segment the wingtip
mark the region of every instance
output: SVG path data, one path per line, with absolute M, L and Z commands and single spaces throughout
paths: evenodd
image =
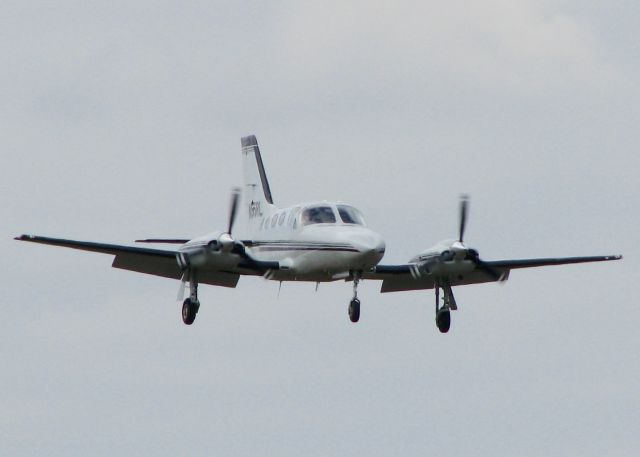
M 32 235 L 22 234 L 22 235 L 15 237 L 14 236 L 14 240 L 25 241 L 27 241 L 34 238 L 34 236 Z

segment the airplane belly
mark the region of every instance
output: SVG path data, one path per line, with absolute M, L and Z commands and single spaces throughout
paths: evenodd
M 268 275 L 268 279 L 287 281 L 317 281 L 322 282 L 343 279 L 344 275 L 340 276 L 341 273 L 347 273 L 354 268 L 353 263 L 354 256 L 352 252 L 343 252 L 324 249 L 297 248 L 272 250 L 252 248 L 252 253 L 258 260 L 267 261 L 278 261 L 281 265 L 281 269 Z
M 291 271 L 299 275 L 322 274 L 331 277 L 337 273 L 347 271 L 351 268 L 350 261 L 353 256 L 348 253 L 340 252 L 313 251 L 303 253 L 299 253 L 296 257 L 292 259 L 292 266 Z

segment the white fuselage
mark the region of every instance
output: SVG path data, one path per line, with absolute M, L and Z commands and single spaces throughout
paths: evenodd
M 386 247 L 381 236 L 364 225 L 363 220 L 345 222 L 338 208 L 356 210 L 352 206 L 334 202 L 311 202 L 280 209 L 271 206 L 269 214 L 256 214 L 252 239 L 247 248 L 254 258 L 264 261 L 277 261 L 280 265 L 280 269 L 271 273 L 267 278 L 278 280 L 329 281 L 348 278 L 352 272 L 372 269 L 382 258 Z M 329 207 L 333 213 L 334 221 L 317 222 L 309 219 L 308 212 L 318 208 L 325 210 Z

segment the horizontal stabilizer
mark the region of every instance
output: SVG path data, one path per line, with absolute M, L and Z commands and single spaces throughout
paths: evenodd
M 189 241 L 191 240 L 187 239 L 138 239 L 140 240 L 135 240 L 136 243 L 149 243 L 170 244 L 185 244 Z

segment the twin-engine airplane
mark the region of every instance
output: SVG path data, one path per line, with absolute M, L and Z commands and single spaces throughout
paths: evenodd
M 381 236 L 367 227 L 361 214 L 356 208 L 346 203 L 321 201 L 303 203 L 284 208 L 275 206 L 255 136 L 247 136 L 241 140 L 244 175 L 244 199 L 249 219 L 249 240 L 238 240 L 232 234 L 240 202 L 240 190 L 236 189 L 232 195 L 228 227 L 225 232 L 215 232 L 193 239 L 153 239 L 135 240 L 142 243 L 181 244 L 177 250 L 155 249 L 23 235 L 15 239 L 115 255 L 112 267 L 181 280 L 178 301 L 184 299 L 185 285 L 189 285 L 190 295 L 183 301 L 182 318 L 187 326 L 193 323 L 199 310 L 198 287 L 200 283 L 235 288 L 241 275 L 261 276 L 269 280 L 323 282 L 342 280 L 353 282 L 353 296 L 347 309 L 351 322 L 358 322 L 360 315 L 360 302 L 357 297 L 357 289 L 361 279 L 382 280 L 381 293 L 435 288 L 436 325 L 442 334 L 449 331 L 451 322 L 450 311 L 458 309 L 452 286 L 507 280 L 512 269 L 622 259 L 620 255 L 487 261 L 481 259 L 477 251 L 468 247 L 463 241 L 467 218 L 468 199 L 463 197 L 460 204 L 460 221 L 458 239 L 444 241 L 420 253 L 404 265 L 379 265 L 386 248 Z

